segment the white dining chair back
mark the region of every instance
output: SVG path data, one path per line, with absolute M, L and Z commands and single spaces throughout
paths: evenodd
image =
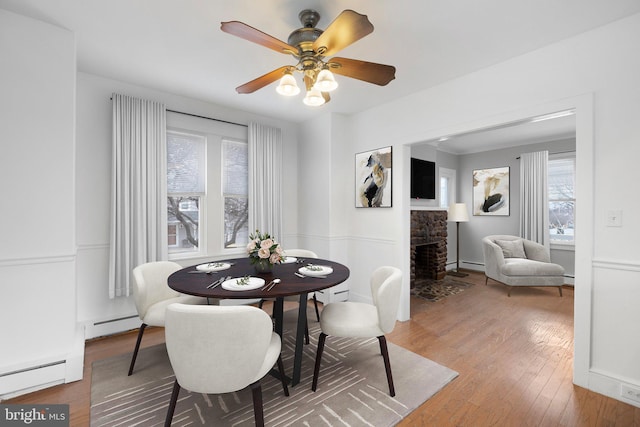
M 170 275 L 182 268 L 178 263 L 167 261 L 160 261 L 142 264 L 133 269 L 133 275 L 132 288 L 135 305 L 140 318 L 144 318 L 150 307 L 162 301 L 169 300 L 180 296 L 181 294 L 167 286 L 167 280 Z M 161 326 L 165 323 L 163 318 L 158 320 L 159 324 L 151 326 Z
M 298 258 L 318 258 L 318 255 L 313 251 L 306 249 L 285 249 L 284 251 L 284 255 L 286 256 L 290 256 Z
M 384 266 L 377 269 L 372 273 L 371 280 L 371 288 L 373 303 L 376 306 L 378 314 L 378 322 L 380 330 L 385 334 L 392 332 L 396 323 L 401 291 L 402 279 L 402 272 L 397 268 L 389 266 Z
M 398 268 L 390 266 L 383 266 L 376 269 L 372 274 L 370 280 L 373 304 L 346 301 L 326 304 L 322 312 L 320 318 L 321 333 L 319 337 L 312 386 L 312 390 L 316 392 L 326 336 L 360 338 L 371 338 L 375 337 L 379 340 L 380 350 L 383 357 L 389 388 L 390 395 L 395 397 L 395 392 L 385 335 L 393 330 L 396 322 L 400 298 L 402 282 L 402 272 Z
M 199 297 L 184 295 L 168 287 L 168 276 L 182 268 L 178 263 L 167 261 L 158 261 L 142 264 L 134 268 L 132 272 L 132 288 L 135 306 L 142 323 L 140 327 L 129 370 L 127 375 L 132 375 L 144 331 L 147 326 L 164 327 L 165 323 L 165 311 L 167 306 L 173 303 L 198 304 L 207 304 L 207 299 Z
M 180 304 L 172 304 L 167 307 L 165 333 L 167 351 L 176 379 L 167 419 L 170 425 L 180 388 L 184 388 L 192 392 L 211 394 L 218 394 L 234 392 L 250 386 L 253 391 L 256 426 L 263 422 L 260 381 L 277 363 L 280 369 L 283 389 L 288 394 L 280 357 L 281 345 L 280 337 L 274 332 L 271 319 L 264 311 L 252 306 L 199 306 Z

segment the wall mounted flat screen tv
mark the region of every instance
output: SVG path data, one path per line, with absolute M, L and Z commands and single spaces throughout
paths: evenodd
M 411 198 L 416 199 L 426 199 L 435 200 L 436 188 L 435 163 L 433 162 L 415 158 L 411 158 Z

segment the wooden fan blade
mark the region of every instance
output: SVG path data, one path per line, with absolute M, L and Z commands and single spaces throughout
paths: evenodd
M 381 64 L 357 60 L 345 58 L 336 58 L 331 59 L 328 65 L 333 73 L 375 84 L 382 86 L 387 85 L 391 80 L 395 79 L 395 67 L 388 65 Z
M 225 32 L 255 43 L 281 53 L 297 55 L 299 50 L 282 41 L 239 21 L 221 22 L 221 30 Z
M 291 66 L 283 66 L 259 77 L 236 88 L 236 91 L 240 94 L 246 94 L 251 93 L 262 88 L 267 85 L 281 78 L 290 67 Z
M 325 101 L 325 104 L 329 102 L 330 102 L 331 98 L 330 99 L 330 94 L 327 92 L 321 92 L 323 97 Z
M 373 31 L 374 27 L 368 19 L 366 15 L 362 15 L 352 10 L 344 10 L 327 28 L 313 44 L 313 49 L 321 55 L 326 57 L 334 55 L 339 51 L 369 34 Z

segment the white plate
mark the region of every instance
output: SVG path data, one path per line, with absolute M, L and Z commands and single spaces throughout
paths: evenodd
M 297 258 L 292 256 L 284 256 L 283 259 L 284 260 L 280 263 L 286 264 L 291 263 L 295 263 L 297 260 Z
M 212 262 L 210 263 L 202 264 L 195 267 L 199 271 L 213 272 L 218 271 L 225 270 L 231 267 L 231 264 L 224 262 Z
M 247 285 L 239 285 L 238 282 L 244 278 L 235 278 L 227 280 L 220 286 L 224 289 L 232 291 L 243 291 L 256 289 L 261 287 L 265 284 L 265 280 L 261 278 L 255 277 L 249 277 Z
M 301 274 L 309 276 L 324 276 L 332 273 L 333 269 L 329 266 L 317 265 L 312 265 L 310 270 L 309 266 L 302 267 L 298 270 Z

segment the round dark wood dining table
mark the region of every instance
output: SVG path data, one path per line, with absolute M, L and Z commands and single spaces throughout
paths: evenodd
M 196 265 L 184 268 L 170 275 L 168 279 L 169 287 L 181 293 L 215 299 L 275 299 L 273 314 L 275 322 L 275 331 L 282 337 L 283 325 L 284 296 L 299 295 L 299 304 L 293 372 L 290 385 L 295 386 L 300 380 L 302 353 L 306 323 L 307 298 L 309 293 L 322 290 L 344 282 L 349 276 L 349 269 L 342 264 L 328 260 L 315 258 L 296 262 L 276 264 L 270 273 L 257 273 L 250 261 L 249 257 L 232 259 L 212 261 L 216 263 L 231 263 L 230 268 L 209 274 L 205 273 L 193 273 L 196 269 Z M 275 279 L 281 280 L 269 290 L 258 289 L 237 291 L 223 289 L 222 286 L 208 287 L 217 280 L 228 276 L 235 278 L 241 278 L 246 276 L 259 277 L 265 280 L 265 285 Z M 300 277 L 295 274 L 303 266 L 310 264 L 332 267 L 333 272 L 323 277 Z

